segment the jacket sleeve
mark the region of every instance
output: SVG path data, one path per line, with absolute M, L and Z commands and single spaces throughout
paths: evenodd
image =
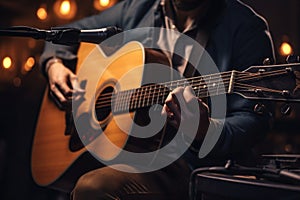
M 225 122 L 219 124 L 223 124 L 223 129 L 217 143 L 210 154 L 211 157 L 226 158 L 224 159 L 234 158 L 238 158 L 242 156 L 252 148 L 259 140 L 263 138 L 270 128 L 272 106 L 271 106 L 270 102 L 248 100 L 236 94 L 227 94 L 227 109 Z M 273 46 L 267 24 L 263 19 L 256 15 L 253 15 L 237 25 L 231 36 L 232 40 L 231 49 L 226 49 L 231 52 L 230 60 L 228 63 L 227 70 L 236 69 L 234 70 L 242 71 L 250 66 L 257 65 L 262 65 L 264 58 L 274 58 L 274 53 Z M 256 112 L 254 108 L 263 104 L 263 112 Z

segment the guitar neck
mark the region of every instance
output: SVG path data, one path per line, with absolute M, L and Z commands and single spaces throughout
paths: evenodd
M 141 108 L 149 107 L 153 105 L 158 104 L 163 105 L 170 91 L 171 91 L 178 87 L 184 87 L 191 86 L 196 96 L 200 98 L 205 98 L 211 96 L 215 96 L 227 93 L 231 93 L 233 88 L 235 73 L 235 71 L 228 71 L 228 72 L 212 74 L 211 75 L 199 76 L 186 79 L 182 79 L 158 84 L 147 85 L 140 88 L 133 89 L 129 90 L 121 91 L 112 95 L 112 107 L 114 113 L 121 113 L 130 111 L 134 111 Z

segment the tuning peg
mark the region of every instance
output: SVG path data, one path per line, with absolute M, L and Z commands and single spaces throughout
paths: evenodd
M 300 62 L 300 57 L 295 55 L 290 55 L 286 58 L 286 62 L 289 63 L 296 63 Z
M 264 113 L 266 109 L 265 105 L 261 103 L 257 103 L 254 107 L 254 109 L 253 109 L 255 113 L 259 114 L 263 114 Z
M 290 91 L 286 90 L 282 90 L 281 94 L 286 97 L 290 96 Z
M 258 88 L 254 89 L 254 92 L 259 96 L 263 96 L 263 93 L 262 89 Z
M 274 64 L 274 59 L 270 58 L 265 58 L 263 62 L 263 65 L 270 65 Z
M 285 104 L 282 105 L 280 109 L 281 114 L 284 115 L 289 115 L 291 112 L 291 106 L 290 105 L 285 103 Z

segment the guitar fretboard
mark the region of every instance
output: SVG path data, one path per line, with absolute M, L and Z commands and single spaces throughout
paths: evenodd
M 184 79 L 162 83 L 143 86 L 139 88 L 128 90 L 118 92 L 112 95 L 112 107 L 114 113 L 120 113 L 128 111 L 133 111 L 137 109 L 142 108 L 149 107 L 153 105 L 158 104 L 162 105 L 165 101 L 169 92 L 173 90 L 178 87 L 184 87 L 191 86 L 196 96 L 200 98 L 206 98 L 204 97 L 214 96 L 230 92 L 233 83 L 234 75 L 234 71 L 221 74 L 215 74 Z M 227 79 L 228 81 L 223 82 Z

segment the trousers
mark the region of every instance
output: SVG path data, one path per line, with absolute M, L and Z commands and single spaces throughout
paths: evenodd
M 74 200 L 183 200 L 188 199 L 188 193 L 189 179 L 191 171 L 185 162 L 179 160 L 162 169 L 156 171 L 143 173 L 135 173 L 123 172 L 133 169 L 133 166 L 119 164 L 121 165 L 110 167 L 106 166 L 89 172 L 80 177 L 71 193 L 71 199 Z M 115 169 L 115 167 L 122 167 L 122 171 Z

